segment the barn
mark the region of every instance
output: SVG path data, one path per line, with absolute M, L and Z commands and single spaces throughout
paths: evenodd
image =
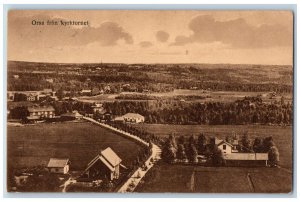
M 106 179 L 104 178 L 111 180 L 118 179 L 120 174 L 120 164 L 122 160 L 121 159 L 110 147 L 109 147 L 99 153 L 88 165 L 83 174 L 87 174 L 88 179 Z

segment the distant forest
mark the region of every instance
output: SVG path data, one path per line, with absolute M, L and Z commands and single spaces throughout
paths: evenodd
M 199 89 L 217 91 L 229 91 L 262 92 L 274 91 L 280 93 L 291 93 L 293 89 L 293 68 L 290 66 L 273 66 L 251 65 L 233 65 L 185 64 L 171 64 L 167 65 L 159 64 L 155 65 L 137 64 L 133 65 L 119 64 L 62 64 L 40 63 L 14 62 L 8 62 L 8 90 L 25 91 L 41 90 L 45 88 L 52 88 L 54 91 L 60 89 L 77 92 L 83 89 L 91 89 L 95 88 L 104 89 L 106 85 L 110 85 L 110 93 L 118 93 L 124 90 L 120 87 L 125 84 L 131 84 L 125 91 L 142 92 L 146 90 L 150 92 L 168 92 L 174 89 Z M 53 79 L 53 82 L 47 82 L 47 79 Z M 14 75 L 18 75 L 18 79 L 14 78 Z

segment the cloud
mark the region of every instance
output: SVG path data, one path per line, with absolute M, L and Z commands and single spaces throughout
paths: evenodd
M 98 42 L 102 45 L 105 46 L 111 46 L 116 45 L 119 40 L 124 40 L 126 44 L 133 44 L 133 40 L 132 36 L 121 27 L 121 26 L 114 22 L 105 22 L 100 25 L 100 27 L 94 28 L 90 27 L 84 28 L 78 31 L 79 33 L 74 37 L 76 37 L 80 40 L 84 41 L 85 43 Z
M 156 32 L 156 37 L 157 41 L 162 42 L 167 42 L 169 38 L 169 33 L 168 33 L 164 31 L 160 30 L 161 31 Z
M 213 16 L 209 15 L 202 15 L 194 18 L 189 22 L 188 26 L 192 33 L 191 35 L 187 36 L 178 36 L 175 38 L 175 42 L 170 45 L 178 45 L 176 46 L 184 45 L 190 43 L 204 43 L 221 42 L 225 44 L 231 45 L 232 47 L 245 48 L 260 48 L 264 47 L 285 46 L 291 46 L 293 43 L 292 30 L 282 25 L 276 24 L 265 24 L 258 26 L 254 26 L 249 24 L 242 18 L 235 19 L 226 21 L 216 21 Z
M 141 41 L 139 45 L 141 46 L 139 47 L 146 48 L 153 46 L 153 44 L 151 42 L 147 41 L 142 41 L 142 43 Z

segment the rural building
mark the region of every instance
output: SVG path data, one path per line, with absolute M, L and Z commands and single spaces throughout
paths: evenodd
M 224 154 L 224 158 L 227 166 L 267 166 L 268 158 L 268 153 L 232 153 L 230 154 Z
M 88 165 L 84 173 L 87 174 L 88 178 L 93 179 L 104 179 L 106 178 L 110 180 L 118 179 L 120 174 L 120 164 L 122 160 L 121 161 L 120 157 L 109 147 L 99 153 Z
M 83 117 L 84 116 L 79 113 L 77 113 L 79 112 L 75 110 L 72 112 L 68 112 L 64 114 L 61 115 L 61 119 L 65 121 L 77 120 L 81 120 Z
M 69 159 L 61 158 L 50 158 L 49 162 L 47 166 L 47 167 L 49 171 L 49 172 L 54 173 L 67 174 L 69 170 L 69 166 L 70 162 Z
M 142 115 L 135 113 L 128 113 L 124 115 L 123 114 L 123 118 L 125 122 L 140 123 L 145 121 L 144 115 L 143 117 Z
M 90 96 L 92 92 L 92 90 L 84 90 L 84 89 L 80 91 L 81 95 L 86 96 Z
M 37 94 L 29 93 L 31 94 L 27 94 L 27 101 L 35 101 L 39 100 L 39 98 L 38 94 Z
M 55 115 L 55 109 L 51 106 L 31 106 L 33 107 L 28 107 L 27 110 L 29 114 L 27 117 L 28 120 L 36 120 L 49 118 L 53 118 Z
M 92 106 L 94 114 L 98 111 L 100 111 L 104 110 L 103 106 L 104 105 L 100 103 L 96 103 L 93 105 Z
M 227 154 L 231 154 L 234 146 L 231 144 L 225 141 L 222 141 L 218 143 L 217 146 L 222 152 L 222 153 Z

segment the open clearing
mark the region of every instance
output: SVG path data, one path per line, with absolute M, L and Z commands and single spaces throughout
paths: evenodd
M 166 137 L 172 133 L 179 135 L 198 135 L 203 132 L 207 137 L 211 137 L 215 136 L 224 139 L 226 135 L 232 134 L 233 132 L 241 136 L 244 132 L 248 132 L 250 138 L 254 140 L 255 137 L 259 137 L 263 138 L 268 136 L 272 136 L 277 147 L 278 147 L 280 154 L 280 165 L 286 168 L 291 169 L 293 160 L 292 155 L 293 148 L 292 139 L 292 126 L 275 126 L 253 125 L 178 125 L 156 124 L 134 124 L 133 126 L 152 133 L 159 136 Z
M 175 192 L 196 193 L 289 193 L 292 189 L 292 174 L 283 169 L 273 168 L 267 168 L 263 167 L 259 168 L 229 167 L 205 167 L 186 165 L 172 165 L 161 163 L 156 165 L 148 172 L 143 180 L 144 182 L 139 185 L 135 191 L 140 192 L 152 193 L 153 192 Z
M 97 125 L 86 122 L 75 123 L 69 122 L 67 123 L 44 124 L 30 125 L 20 127 L 8 126 L 7 131 L 7 152 L 8 166 L 12 166 L 16 168 L 36 166 L 39 165 L 46 165 L 51 157 L 64 158 L 69 158 L 71 162 L 71 170 L 83 170 L 90 161 L 103 149 L 110 147 L 122 158 L 122 163 L 126 166 L 130 165 L 137 155 L 141 146 L 134 142 Z

